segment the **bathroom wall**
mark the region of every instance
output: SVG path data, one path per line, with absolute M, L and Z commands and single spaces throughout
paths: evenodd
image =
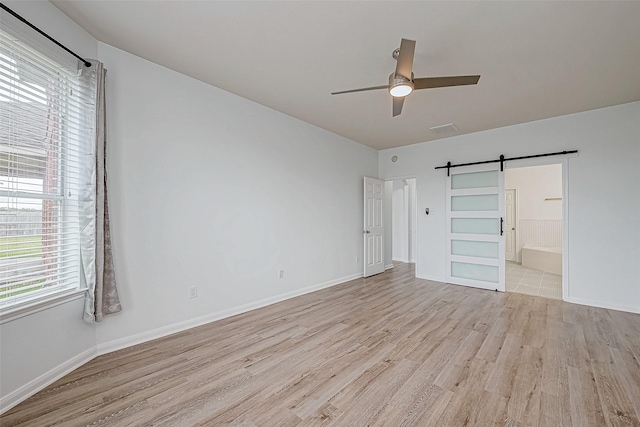
M 505 174 L 505 189 L 516 189 L 517 193 L 516 234 L 516 261 L 521 263 L 521 250 L 524 245 L 546 247 L 562 247 L 562 166 L 557 164 L 538 166 L 506 169 Z

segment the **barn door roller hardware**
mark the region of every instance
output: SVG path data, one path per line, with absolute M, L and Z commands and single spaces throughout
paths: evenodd
M 447 176 L 450 176 L 450 169 L 457 167 L 468 166 L 481 164 L 496 163 L 500 162 L 500 171 L 504 171 L 504 163 L 507 161 L 533 158 L 563 155 L 578 153 L 578 150 L 568 150 L 565 151 L 549 153 L 516 157 L 508 158 L 501 154 L 498 159 L 475 162 L 459 164 L 453 164 L 448 161 L 446 165 L 442 166 L 435 167 L 435 169 L 447 169 Z

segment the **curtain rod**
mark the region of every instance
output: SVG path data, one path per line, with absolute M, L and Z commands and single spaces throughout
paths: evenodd
M 510 160 L 516 160 L 550 156 L 561 155 L 565 155 L 569 154 L 578 153 L 578 150 L 568 150 L 570 151 L 565 151 L 549 153 L 535 155 L 523 156 L 509 158 L 505 158 L 502 154 L 498 159 L 460 164 L 456 164 L 454 165 L 447 161 L 447 165 L 435 167 L 435 169 L 447 169 L 447 176 L 450 176 L 450 168 L 482 164 L 495 163 L 500 162 L 500 171 L 504 171 L 504 162 Z
M 0 7 L 16 18 L 36 31 L 40 34 L 54 43 L 78 59 L 83 62 L 86 67 L 91 67 L 91 63 L 86 60 L 75 53 L 65 46 L 41 30 L 21 16 L 9 8 L 4 4 L 0 2 Z

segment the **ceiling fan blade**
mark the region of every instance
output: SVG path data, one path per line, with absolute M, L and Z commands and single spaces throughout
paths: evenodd
M 357 89 L 336 92 L 330 93 L 333 95 L 343 94 L 348 93 L 358 92 L 383 89 L 388 89 L 390 85 L 383 85 L 385 86 L 380 86 Z
M 481 76 L 479 75 L 471 75 L 469 76 L 457 76 L 439 77 L 417 78 L 413 79 L 414 86 L 414 90 L 434 88 L 477 84 Z
M 404 77 L 410 81 L 412 77 L 412 69 L 416 42 L 412 40 L 402 39 L 397 59 L 397 63 L 396 70 L 395 74 Z
M 405 97 L 393 97 L 393 117 L 400 115 L 401 113 Z

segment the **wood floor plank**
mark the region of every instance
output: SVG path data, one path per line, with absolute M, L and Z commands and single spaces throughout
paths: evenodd
M 594 375 L 598 394 L 604 413 L 609 425 L 632 426 L 640 426 L 640 422 L 636 415 L 632 404 L 629 400 L 622 378 L 619 377 L 612 363 L 592 360 L 592 371 Z
M 499 355 L 490 373 L 485 386 L 485 390 L 489 392 L 498 394 L 505 397 L 509 397 L 513 387 L 518 369 L 521 351 L 523 347 L 521 344 L 522 338 L 520 335 L 516 335 L 508 333 Z
M 384 355 L 389 351 L 392 345 L 382 343 L 377 346 L 370 349 L 362 346 L 362 350 L 367 349 L 364 353 L 360 354 L 353 352 L 353 356 L 348 355 L 336 365 L 318 372 L 312 377 L 308 377 L 308 391 L 301 395 L 299 392 L 292 405 L 292 411 L 303 418 L 313 415 L 326 401 L 335 406 L 331 399 L 350 385 L 354 384 L 360 377 L 377 363 L 385 360 Z
M 248 426 L 340 426 L 351 425 L 456 427 L 461 426 L 640 426 L 640 315 L 582 306 L 519 294 L 506 294 L 416 279 L 412 265 L 397 263 L 390 271 L 368 278 L 362 278 L 98 357 L 0 416 L 1 426 Z
M 599 397 L 597 391 L 595 379 L 591 372 L 581 370 L 572 366 L 567 366 L 570 396 L 572 423 L 574 427 L 601 426 L 607 425 L 606 423 Z
M 385 408 L 390 397 L 410 378 L 417 368 L 417 363 L 407 360 L 396 363 L 382 361 L 367 371 L 328 401 L 342 412 L 336 421 L 341 425 L 370 425 L 380 419 L 380 414 Z
M 454 387 L 450 390 L 454 393 L 438 421 L 438 424 L 444 426 L 457 426 L 474 425 L 475 419 L 484 390 L 486 380 L 492 367 L 490 362 L 479 359 L 475 359 L 469 363 L 469 368 L 461 372 L 460 378 L 456 381 Z
M 548 427 L 569 426 L 573 425 L 571 419 L 571 409 L 568 395 L 564 398 L 551 395 L 541 391 L 540 402 L 539 427 Z
M 535 425 L 539 424 L 541 391 L 541 376 L 543 359 L 541 349 L 533 346 L 524 345 L 519 358 L 517 372 L 514 384 L 510 394 L 507 409 L 507 413 L 508 419 L 516 421 L 519 425 Z
M 417 425 L 424 426 L 437 425 L 438 420 L 444 411 L 454 393 L 434 385 L 413 379 L 418 377 L 414 375 L 394 394 L 382 410 L 377 420 L 374 421 L 372 425 L 381 425 L 404 426 Z

